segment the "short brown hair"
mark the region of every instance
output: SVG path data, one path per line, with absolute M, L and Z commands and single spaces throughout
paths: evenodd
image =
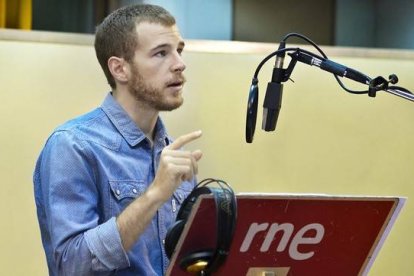
M 116 10 L 107 16 L 103 21 L 96 29 L 95 40 L 94 44 L 97 58 L 104 72 L 108 82 L 112 89 L 116 87 L 115 81 L 107 65 L 108 59 L 112 56 L 122 57 L 128 62 L 132 61 L 138 43 L 136 31 L 136 25 L 142 22 L 158 23 L 167 26 L 171 26 L 176 23 L 175 18 L 166 10 L 160 6 L 144 4 L 146 5 L 135 5 L 123 7 Z

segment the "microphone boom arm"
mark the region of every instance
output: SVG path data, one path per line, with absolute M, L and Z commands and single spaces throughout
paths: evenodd
M 383 91 L 403 98 L 414 102 L 414 94 L 410 91 L 402 87 L 394 86 L 398 81 L 398 77 L 392 73 L 387 80 L 380 76 L 372 78 L 358 71 L 335 62 L 329 59 L 321 49 L 310 39 L 300 34 L 294 33 L 289 33 L 282 41 L 278 49 L 267 56 L 258 64 L 253 77 L 249 92 L 246 119 L 246 130 L 245 135 L 247 143 L 252 143 L 255 130 L 259 96 L 258 75 L 261 69 L 266 62 L 273 57 L 277 56 L 271 82 L 269 82 L 263 107 L 265 121 L 263 120 L 262 128 L 266 131 L 274 131 L 281 103 L 283 87 L 283 82 L 289 80 L 294 68 L 298 61 L 309 65 L 318 67 L 323 70 L 332 73 L 340 86 L 346 91 L 353 94 L 367 94 L 371 97 L 376 97 L 377 91 Z M 291 36 L 295 36 L 305 40 L 316 48 L 322 56 L 300 48 L 285 48 L 286 40 Z M 354 91 L 347 88 L 338 77 L 344 77 L 363 84 L 368 85 L 368 89 L 363 91 Z M 283 68 L 283 60 L 286 53 L 292 58 L 287 68 Z
M 393 86 L 389 86 L 389 84 L 396 84 L 398 80 L 397 76 L 393 74 L 389 76 L 389 80 L 388 81 L 384 78 L 380 76 L 373 79 L 358 71 L 335 62 L 329 59 L 321 57 L 313 53 L 302 49 L 298 48 L 292 53 L 288 53 L 292 60 L 286 71 L 287 80 L 290 76 L 297 61 L 313 66 L 319 67 L 321 69 L 331 73 L 337 76 L 344 77 L 369 86 L 367 93 L 370 97 L 375 97 L 377 91 L 384 91 L 411 101 L 414 101 L 414 95 L 408 90 L 402 87 Z

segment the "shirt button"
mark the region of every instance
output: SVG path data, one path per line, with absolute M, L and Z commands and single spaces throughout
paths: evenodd
M 116 192 L 117 195 L 120 195 L 121 193 L 119 189 L 117 189 Z
M 132 192 L 135 194 L 137 194 L 137 189 L 133 188 Z
M 162 242 L 163 245 L 165 245 L 165 239 L 163 239 Z

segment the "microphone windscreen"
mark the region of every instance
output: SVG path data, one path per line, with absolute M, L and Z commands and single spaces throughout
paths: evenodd
M 258 87 L 257 83 L 253 83 L 250 87 L 247 109 L 246 121 L 246 125 L 245 138 L 247 143 L 252 143 L 255 130 L 257 116 L 258 102 Z

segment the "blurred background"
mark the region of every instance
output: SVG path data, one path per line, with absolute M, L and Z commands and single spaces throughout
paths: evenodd
M 228 40 L 264 42 L 277 42 L 287 33 L 294 31 L 307 35 L 319 44 L 325 45 L 409 49 L 414 48 L 414 2 L 409 0 L 320 0 L 306 1 L 294 0 L 290 1 L 274 0 L 163 0 L 21 0 L 0 0 L 0 27 L 52 31 L 82 33 L 94 33 L 95 26 L 109 13 L 119 7 L 130 4 L 139 3 L 148 3 L 162 5 L 175 15 L 183 36 L 188 39 Z
M 189 145 L 189 149 L 202 148 L 204 155 L 200 162 L 200 178 L 215 177 L 225 179 L 238 192 L 301 193 L 319 193 L 337 195 L 401 196 L 409 198 L 374 263 L 370 275 L 413 275 L 414 221 L 414 145 L 414 103 L 386 93 L 380 93 L 374 98 L 346 93 L 340 88 L 331 74 L 299 63 L 291 76 L 294 81 L 285 83 L 283 100 L 276 131 L 268 134 L 260 129 L 263 96 L 272 71 L 273 62 L 269 60 L 260 73 L 259 112 L 255 138 L 252 144 L 245 144 L 244 135 L 248 91 L 254 71 L 261 60 L 278 47 L 278 42 L 289 32 L 301 33 L 313 39 L 331 59 L 374 77 L 396 73 L 400 80 L 399 85 L 414 91 L 414 1 L 392 0 L 315 0 L 311 1 L 247 0 L 168 0 L 161 1 L 69 0 L 0 0 L 0 125 L 2 129 L 0 137 L 0 265 L 3 275 L 47 275 L 47 267 L 41 242 L 34 201 L 32 178 L 35 162 L 47 138 L 55 127 L 100 105 L 109 88 L 96 58 L 93 46 L 95 26 L 112 10 L 133 3 L 150 3 L 162 5 L 175 16 L 186 43 L 183 56 L 187 65 L 186 74 L 188 80 L 184 89 L 185 103 L 179 110 L 161 113 L 171 135 L 175 137 L 197 129 L 203 129 L 203 138 Z M 358 89 L 367 89 L 349 81 L 345 85 Z M 292 39 L 289 44 L 303 43 Z M 313 51 L 307 44 L 300 46 Z

